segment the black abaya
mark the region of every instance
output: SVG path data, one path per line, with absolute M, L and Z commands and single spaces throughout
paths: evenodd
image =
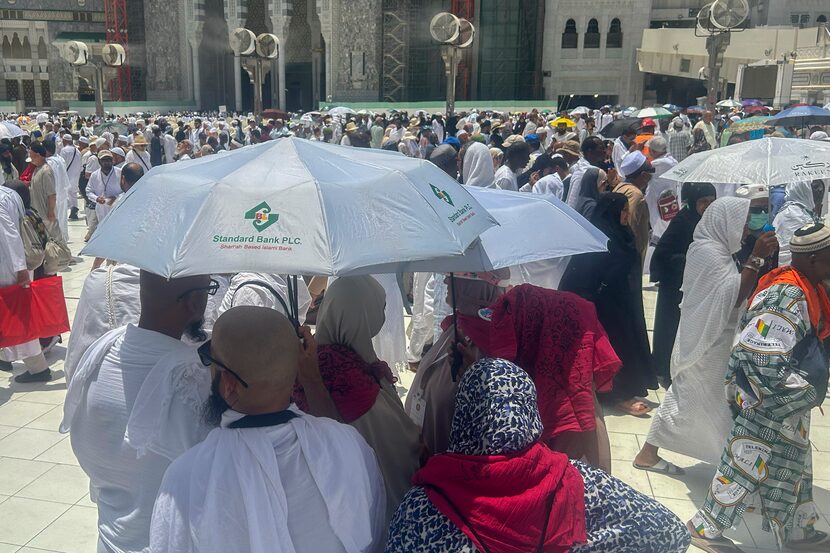
M 643 307 L 640 260 L 630 228 L 620 225 L 620 213 L 627 202 L 625 195 L 614 193 L 605 193 L 600 196 L 592 222 L 609 238 L 608 252 L 582 254 L 573 257 L 560 283 L 560 290 L 573 292 L 595 304 L 598 317 L 608 335 L 610 342 L 623 364 L 614 381 L 613 391 L 603 398 L 612 401 L 623 401 L 638 397 L 645 397 L 650 389 L 657 389 L 657 381 L 653 370 Z

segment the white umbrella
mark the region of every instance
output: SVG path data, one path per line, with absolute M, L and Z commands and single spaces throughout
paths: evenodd
M 0 138 L 14 138 L 20 136 L 27 134 L 20 127 L 11 122 L 7 121 L 0 121 Z
M 577 114 L 588 114 L 590 113 L 590 109 L 584 106 L 580 106 L 570 111 L 571 116 L 572 115 Z
M 477 242 L 462 256 L 429 259 L 406 264 L 405 272 L 454 272 L 487 271 L 550 259 L 559 258 L 583 253 L 607 251 L 607 237 L 577 212 L 556 197 L 543 195 L 478 188 L 470 188 L 471 194 L 495 219 L 499 224 L 484 231 Z M 387 272 L 389 268 L 379 267 L 378 273 Z
M 800 181 L 810 181 L 816 179 L 830 178 L 830 143 L 819 141 L 768 137 L 740 143 L 692 155 L 664 174 L 664 178 L 680 182 L 704 182 L 724 184 L 763 184 L 771 186 Z
M 465 188 L 429 162 L 386 151 L 344 147 L 286 137 L 224 154 L 152 168 L 108 214 L 82 253 L 125 262 L 166 277 L 245 271 L 313 275 L 372 274 L 372 266 L 463 254 L 482 232 L 497 223 Z
M 355 114 L 356 112 L 352 109 L 348 107 L 340 106 L 342 107 L 336 107 L 329 110 L 328 113 L 333 116 L 342 116 L 350 114 Z
M 734 100 L 730 98 L 728 99 L 722 100 L 716 103 L 716 107 L 727 108 L 738 108 L 743 107 L 742 103 Z
M 646 108 L 636 111 L 629 116 L 642 119 L 645 118 L 659 118 L 672 117 L 673 115 L 670 111 L 662 107 L 653 107 L 649 108 Z

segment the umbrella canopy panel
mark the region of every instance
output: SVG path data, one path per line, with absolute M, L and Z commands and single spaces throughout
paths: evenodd
M 430 162 L 405 157 L 395 152 L 342 147 L 288 137 L 221 155 L 154 168 L 116 204 L 82 253 L 126 262 L 166 277 L 245 271 L 315 275 L 362 274 L 362 268 L 390 262 L 406 262 L 438 256 L 461 255 L 494 220 L 464 188 Z
M 663 174 L 663 178 L 681 182 L 703 182 L 723 184 L 763 184 L 772 186 L 799 181 L 810 181 L 817 179 L 830 178 L 830 143 L 821 141 L 766 137 L 691 155 L 669 171 Z
M 463 256 L 445 257 L 413 262 L 406 265 L 406 272 L 454 272 L 487 271 L 550 259 L 558 258 L 585 253 L 607 251 L 607 237 L 577 212 L 556 197 L 543 195 L 471 187 L 470 192 L 495 219 L 500 224 L 484 231 L 477 242 L 473 244 Z M 373 274 L 400 270 L 398 266 L 389 267 L 381 266 L 372 269 Z

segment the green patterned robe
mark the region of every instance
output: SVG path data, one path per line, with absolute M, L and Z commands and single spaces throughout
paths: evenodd
M 798 373 L 791 360 L 793 349 L 810 331 L 811 327 L 805 294 L 796 285 L 774 284 L 756 295 L 741 322 L 741 330 L 732 351 L 726 376 L 727 395 L 736 413 L 734 426 L 703 507 L 692 520 L 701 536 L 713 538 L 736 523 L 748 506 L 759 504 L 764 520 L 764 528 L 773 531 L 780 546 L 789 539 L 803 539 L 811 534 L 818 515 L 812 499 L 812 457 L 809 436 L 811 408 L 817 404 L 815 389 Z

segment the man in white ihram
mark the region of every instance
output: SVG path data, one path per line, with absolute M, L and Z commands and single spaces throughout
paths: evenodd
M 203 442 L 177 459 L 166 472 L 153 512 L 150 551 L 154 553 L 227 552 L 263 553 L 282 552 L 305 553 L 371 553 L 382 549 L 386 531 L 384 485 L 373 451 L 353 428 L 326 418 L 307 415 L 290 404 L 295 379 L 325 391 L 319 372 L 316 347 L 308 327 L 302 327 L 304 346 L 290 321 L 277 311 L 262 307 L 243 306 L 231 309 L 217 319 L 212 340 L 200 348 L 203 363 L 211 364 L 212 394 L 205 409 L 206 417 L 219 424 Z
M 81 358 L 67 390 L 61 432 L 70 432 L 71 445 L 81 467 L 90 479 L 90 497 L 98 506 L 98 553 L 134 553 L 148 551 L 152 510 L 163 475 L 171 462 L 205 437 L 210 429 L 202 423 L 202 405 L 210 393 L 210 377 L 200 362 L 195 348 L 181 341 L 183 334 L 198 335 L 208 296 L 218 288 L 209 275 L 180 278 L 170 280 L 142 271 L 140 275 L 141 314 L 138 325 L 130 324 L 109 332 L 92 344 Z

